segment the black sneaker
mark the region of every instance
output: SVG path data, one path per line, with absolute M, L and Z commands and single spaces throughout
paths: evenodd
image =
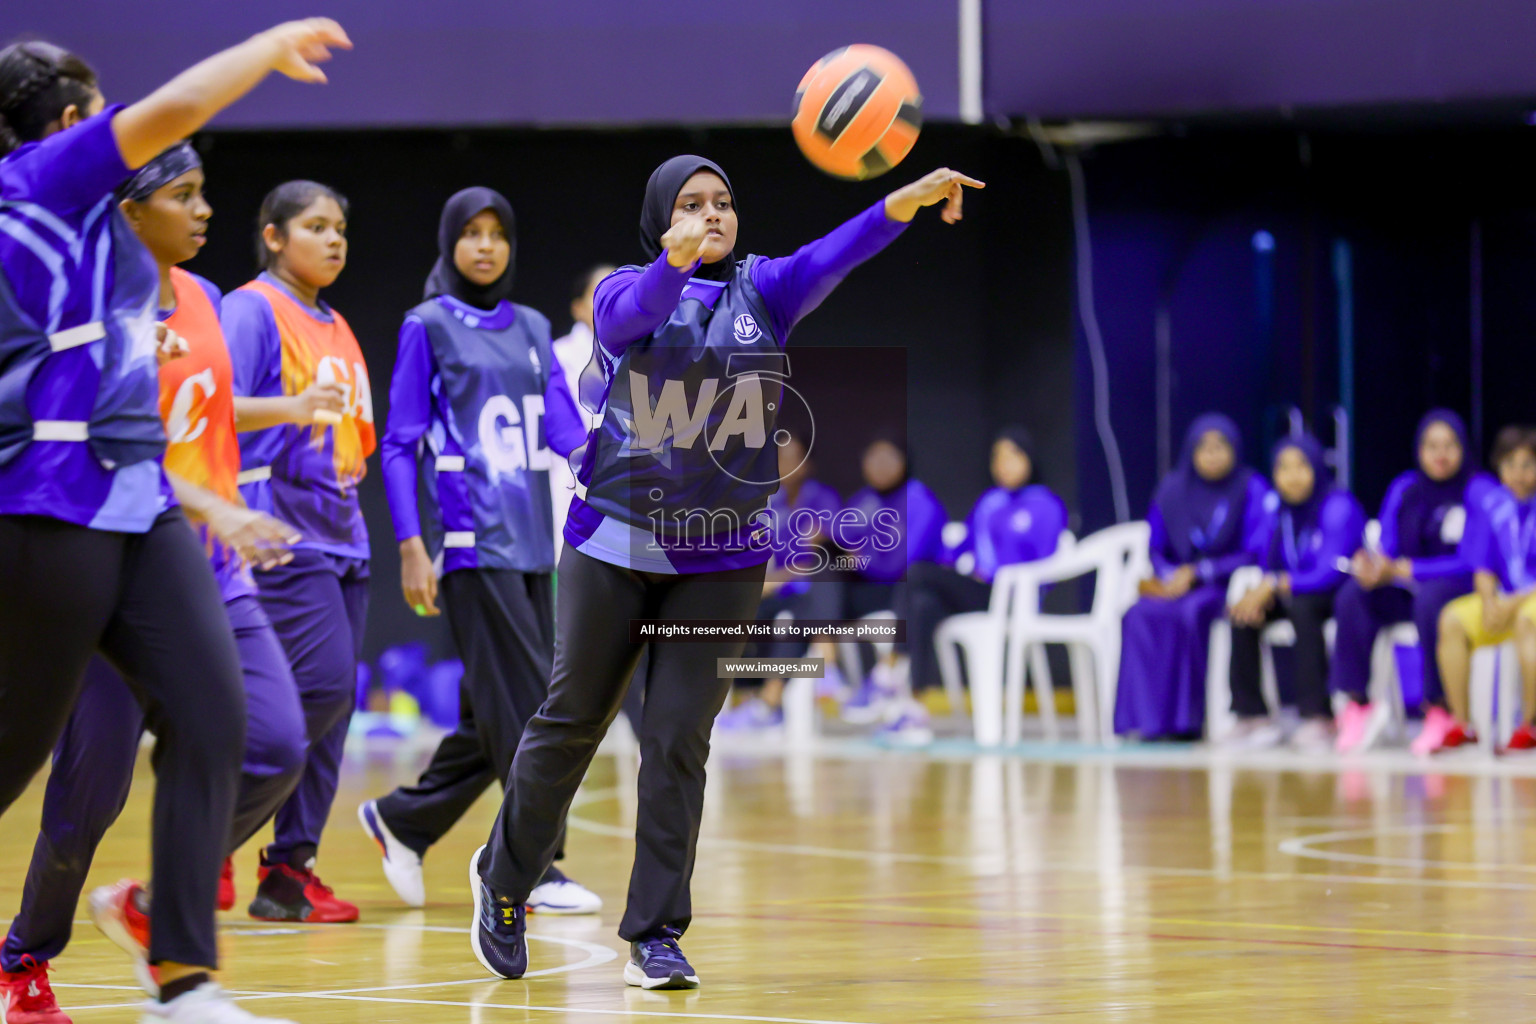
M 699 987 L 699 980 L 676 942 L 682 933 L 673 927 L 664 927 L 658 935 L 631 943 L 631 957 L 624 970 L 625 984 L 649 990 L 660 989 L 690 989 Z
M 481 846 L 472 856 L 469 867 L 469 880 L 475 911 L 470 930 L 471 945 L 476 958 L 487 971 L 504 979 L 513 980 L 521 978 L 527 970 L 528 956 L 525 938 L 525 908 L 522 901 L 510 902 L 497 898 L 480 876 L 478 865 L 485 847 Z

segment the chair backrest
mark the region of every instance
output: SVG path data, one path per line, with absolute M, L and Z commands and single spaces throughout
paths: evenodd
M 1139 583 L 1149 562 L 1150 525 L 1143 520 L 1107 527 L 1078 543 L 1076 552 L 1080 554 L 1092 549 L 1100 564 L 1096 577 L 1094 598 L 1091 613 L 1096 618 L 1119 620 L 1135 600 Z
M 1011 612 L 1017 589 L 1017 574 L 1009 571 L 1013 566 L 1005 566 L 996 573 L 989 598 L 988 614 L 1006 619 Z M 1047 566 L 1054 560 L 1069 552 L 1076 546 L 1076 536 L 1069 530 L 1063 530 L 1059 537 L 1056 549 L 1050 556 L 1035 562 L 1021 564 L 1036 567 Z
M 1015 568 L 1018 580 L 1035 584 L 1050 584 L 1090 575 L 1094 576 L 1094 596 L 1090 616 L 1106 620 L 1118 619 L 1134 600 L 1140 562 L 1149 557 L 1150 526 L 1145 522 L 1132 522 L 1107 528 L 1071 544 L 1048 559 Z M 1011 614 L 1028 618 L 1038 614 L 1038 609 L 1024 609 L 1016 599 Z

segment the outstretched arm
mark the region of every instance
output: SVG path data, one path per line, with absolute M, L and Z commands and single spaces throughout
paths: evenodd
M 351 49 L 351 43 L 341 26 L 329 18 L 313 18 L 281 24 L 211 57 L 185 71 L 147 97 L 119 111 L 112 119 L 112 128 L 124 163 L 131 169 L 142 167 L 166 148 L 196 132 L 216 114 L 241 98 L 274 70 L 299 81 L 322 83 L 327 80 L 317 64 L 329 59 L 331 47 Z
M 882 250 L 898 237 L 920 208 L 945 202 L 944 219 L 949 224 L 961 219 L 961 191 L 964 186 L 983 188 L 985 184 L 953 170 L 941 169 L 888 195 L 885 199 L 822 238 L 805 245 L 789 257 L 760 261 L 753 267 L 753 279 L 768 308 L 777 337 L 782 340 L 797 322 L 820 305 L 850 271 Z

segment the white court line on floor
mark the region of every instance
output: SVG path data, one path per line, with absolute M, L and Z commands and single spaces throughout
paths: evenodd
M 1216 869 L 1120 865 L 1113 869 L 1119 874 L 1218 879 L 1222 881 L 1300 882 L 1528 892 L 1536 890 L 1536 884 L 1526 883 L 1356 875 L 1326 875 L 1301 872 L 1259 872 L 1225 871 Z M 741 850 L 829 857 L 875 862 L 942 863 L 974 868 L 983 857 L 949 857 L 890 853 L 883 851 L 788 845 L 700 836 L 699 844 Z M 1408 861 L 1393 863 L 1391 859 L 1309 850 L 1304 843 L 1332 837 L 1368 838 L 1379 834 L 1374 830 L 1361 833 L 1332 833 L 1283 841 L 1280 849 L 1297 857 L 1357 863 L 1380 867 L 1438 867 L 1483 870 L 1511 869 L 1526 872 L 1536 871 L 1536 866 L 1481 865 L 1452 862 Z M 1080 862 L 1039 862 L 1011 868 L 1002 875 L 1016 877 L 1054 873 L 1105 874 L 1103 865 Z M 633 827 L 607 825 L 571 813 L 567 819 L 567 827 L 619 838 L 633 838 Z M 619 792 L 615 787 L 579 794 L 571 809 L 616 798 Z M 1450 831 L 1461 825 L 1415 826 L 1402 831 Z M 1290 844 L 1302 844 L 1291 850 Z
M 1331 832 L 1286 839 L 1279 844 L 1279 851 L 1299 858 L 1376 866 L 1424 869 L 1497 872 L 1536 873 L 1536 865 L 1466 861 L 1449 861 L 1349 853 L 1340 851 L 1313 849 L 1316 844 L 1358 841 L 1394 836 L 1416 836 L 1453 833 L 1464 829 L 1460 825 L 1415 825 Z
M 753 1022 L 764 1024 L 867 1024 L 867 1022 L 751 1015 L 672 1011 L 655 1011 L 636 1009 L 614 1009 L 528 1004 L 507 1004 L 472 1001 L 458 1001 L 392 998 L 315 993 L 288 993 L 292 998 L 310 998 L 392 1004 L 483 1009 L 502 1009 L 564 1014 L 586 1014 L 621 1017 L 640 1017 L 691 1020 L 707 1020 Z M 487 978 L 488 983 L 497 983 L 497 979 Z
M 472 1001 L 408 999 L 350 994 L 338 992 L 246 993 L 230 992 L 241 1001 L 250 1001 L 254 998 L 324 999 L 402 1005 L 516 1010 L 560 1014 L 588 1014 L 608 1016 L 747 1022 L 751 1024 L 865 1024 L 865 1022 L 734 1014 L 668 1011 L 652 1011 L 637 1009 L 611 1009 L 529 1004 L 508 1004 Z M 72 1006 L 67 1009 L 70 1013 L 109 1009 L 137 1009 L 143 1006 L 143 1001 L 130 1003 Z M 489 984 L 498 984 L 500 979 L 485 978 L 476 980 Z

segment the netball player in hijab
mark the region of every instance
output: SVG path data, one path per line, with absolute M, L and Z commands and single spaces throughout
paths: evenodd
M 211 283 L 178 267 L 201 250 L 212 211 L 204 197 L 201 161 L 189 144 L 181 143 L 147 165 L 119 191 L 122 212 L 155 261 L 159 274 L 159 318 L 186 342 L 187 354 L 160 367 L 160 407 L 169 438 L 163 464 L 179 501 L 196 526 L 217 579 L 239 653 L 247 711 L 245 754 L 232 828 L 224 848 L 232 853 L 266 823 L 297 780 L 306 747 L 298 694 L 283 650 L 257 599 L 247 561 L 272 564 L 287 557 L 286 546 L 297 538 L 286 525 L 240 504 L 236 482 L 240 466 L 229 358 L 218 319 L 219 292 Z M 54 756 L 45 794 L 42 826 L 23 890 L 22 901 L 0 954 L 0 967 L 20 986 L 29 962 L 43 968 L 64 949 L 96 847 L 127 801 L 145 719 L 129 688 L 108 664 L 97 658 Z M 127 881 L 98 889 L 91 897 L 92 914 L 106 932 L 142 961 L 147 927 L 143 886 Z M 220 908 L 233 904 L 233 893 L 220 886 Z
M 757 605 L 771 551 L 762 514 L 777 483 L 775 424 L 780 388 L 754 371 L 783 372 L 781 349 L 795 324 L 824 300 L 849 271 L 891 243 L 921 207 L 946 202 L 945 221 L 960 219 L 962 187 L 982 184 L 944 168 L 899 191 L 785 259 L 734 258 L 738 221 L 734 195 L 724 170 L 699 156 L 680 156 L 658 167 L 647 186 L 639 236 L 650 263 L 621 269 L 597 287 L 595 336 L 607 386 L 603 421 L 589 440 L 578 478 L 584 491 L 572 502 L 560 565 L 555 663 L 548 698 L 523 733 L 490 842 L 470 862 L 475 909 L 471 944 L 482 965 L 501 978 L 521 978 L 527 967 L 523 907 L 557 852 L 569 806 L 647 645 L 631 632 L 631 620 L 750 619 Z M 620 936 L 632 944 L 624 980 L 645 988 L 694 987 L 699 980 L 677 944 L 691 920 L 690 882 L 699 830 L 711 726 L 730 689 L 716 674 L 716 658 L 740 656 L 745 641 L 651 644 L 641 745 L 636 855 Z
M 132 106 L 107 105 L 90 68 L 76 56 L 46 43 L 19 43 L 0 52 L 0 360 L 0 670 L 0 813 L 10 806 L 42 765 L 66 724 L 90 658 L 100 650 L 122 669 L 139 703 L 160 733 L 153 828 L 153 875 L 162 890 L 153 905 L 149 958 L 156 968 L 161 992 L 148 1017 L 225 1024 L 253 1019 L 208 979 L 217 962 L 215 915 L 219 870 L 233 812 L 246 721 L 238 652 L 207 556 L 176 505 L 162 466 L 166 438 L 160 415 L 155 316 L 159 284 L 153 263 L 117 207 L 113 192 L 137 170 L 277 71 L 303 81 L 325 81 L 316 63 L 349 40 L 334 21 L 318 19 L 281 25 L 200 63 Z
M 383 853 L 384 874 L 405 904 L 419 907 L 426 901 L 421 859 L 492 784 L 505 783 L 520 735 L 548 691 L 554 642 L 553 537 L 548 468 L 585 443 L 586 428 L 552 352 L 549 321 L 535 310 L 511 302 L 516 239 L 513 212 L 505 197 L 488 188 L 468 188 L 450 197 L 442 213 L 438 237 L 439 258 L 426 285 L 426 300 L 407 313 L 400 335 L 382 456 L 389 504 L 400 549 L 404 598 L 419 614 L 436 616 L 438 589 L 464 666 L 459 727 L 441 742 L 420 780 L 358 807 L 361 824 Z M 548 913 L 596 913 L 602 900 L 551 866 L 527 899 L 531 909 Z M 418 511 L 418 478 L 424 479 L 433 521 L 423 524 Z M 424 524 L 443 558 L 440 583 L 424 537 Z

